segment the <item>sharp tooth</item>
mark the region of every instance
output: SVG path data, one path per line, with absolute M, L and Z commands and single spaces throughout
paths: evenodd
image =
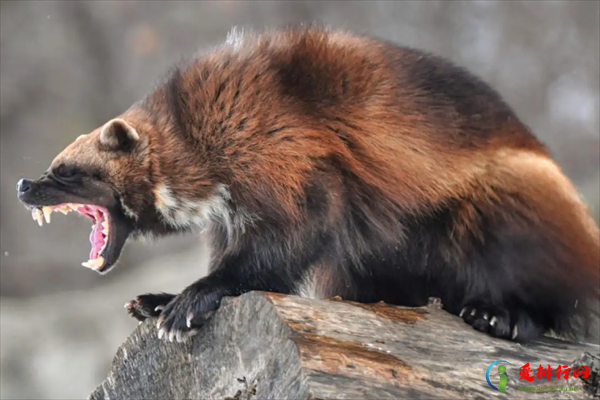
M 37 222 L 38 222 L 39 226 L 42 226 L 43 224 L 43 216 L 42 218 L 43 213 L 41 209 L 37 208 L 35 211 L 36 214 L 35 214 Z
M 103 229 L 102 232 L 104 235 L 108 236 L 109 231 L 109 227 L 108 220 L 107 222 L 106 220 L 102 222 Z
M 104 264 L 104 258 L 101 256 L 99 256 L 95 259 L 86 261 L 88 262 L 82 262 L 82 266 L 92 269 L 96 270 Z
M 70 208 L 69 207 L 65 205 L 66 206 L 62 206 L 59 208 L 56 209 L 65 215 L 69 213 L 70 212 Z
M 50 218 L 51 212 L 52 214 L 52 210 L 51 208 L 46 206 L 47 207 L 43 207 L 42 211 L 43 211 L 44 218 L 46 222 L 46 223 L 50 223 L 51 219 Z
M 104 259 L 102 256 L 98 256 L 95 260 L 96 261 L 96 265 L 97 267 L 101 267 L 104 263 L 105 260 Z

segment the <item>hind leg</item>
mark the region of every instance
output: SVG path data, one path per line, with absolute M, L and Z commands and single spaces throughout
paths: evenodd
M 544 327 L 535 321 L 528 313 L 521 310 L 511 310 L 506 307 L 492 305 L 488 302 L 482 301 L 472 301 L 466 302 L 459 315 L 464 321 L 475 329 L 495 337 L 522 342 L 530 340 L 543 334 L 544 332 Z

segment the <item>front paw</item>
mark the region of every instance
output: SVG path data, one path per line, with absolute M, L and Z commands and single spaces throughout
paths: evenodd
M 146 294 L 138 296 L 133 300 L 125 304 L 125 307 L 129 315 L 141 322 L 149 318 L 155 318 L 159 316 L 162 310 L 166 307 L 168 303 L 172 301 L 175 295 L 166 293 L 159 293 L 157 294 Z
M 180 342 L 184 341 L 198 332 L 198 328 L 202 326 L 219 306 L 222 298 L 227 292 L 218 288 L 199 288 L 196 286 L 192 286 L 186 289 L 168 304 L 161 312 L 157 322 L 158 336 L 173 342 L 173 338 Z

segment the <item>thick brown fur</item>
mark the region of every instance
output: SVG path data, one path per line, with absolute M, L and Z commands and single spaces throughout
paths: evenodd
M 98 142 L 99 130 L 75 142 L 53 162 L 53 168 L 66 163 L 93 170 L 114 186 L 133 234 L 156 235 L 188 230 L 200 225 L 186 221 L 200 212 L 197 204 L 185 208 L 182 204 L 205 202 L 210 211 L 203 227 L 210 235 L 212 273 L 177 295 L 143 295 L 129 305 L 137 318 L 158 316 L 162 332 L 180 336 L 202 322 L 202 315 L 217 308 L 221 297 L 256 289 L 301 294 L 309 288 L 323 297 L 336 296 L 364 302 L 383 301 L 408 306 L 423 305 L 430 296 L 439 296 L 448 311 L 460 315 L 475 328 L 499 337 L 527 340 L 550 330 L 568 335 L 589 318 L 590 309 L 598 300 L 600 276 L 600 242 L 598 229 L 576 189 L 549 154 L 496 91 L 475 76 L 440 57 L 372 38 L 318 28 L 293 28 L 232 37 L 227 43 L 178 65 L 147 96 L 120 115 L 141 137 L 128 151 L 102 151 Z

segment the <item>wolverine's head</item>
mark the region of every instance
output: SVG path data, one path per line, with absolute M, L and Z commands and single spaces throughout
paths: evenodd
M 151 163 L 149 159 L 147 138 L 139 134 L 135 128 L 123 119 L 116 118 L 89 134 L 80 136 L 55 158 L 46 172 L 36 180 L 21 179 L 17 184 L 18 199 L 31 210 L 34 219 L 42 226 L 44 220 L 49 223 L 52 211 L 59 211 L 65 214 L 74 211 L 90 218 L 93 226 L 90 236 L 91 248 L 89 260 L 82 264 L 101 273 L 105 273 L 114 266 L 119 257 L 128 238 L 133 233 L 140 233 L 139 216 L 144 209 L 147 201 L 143 194 L 152 193 L 151 184 L 148 179 L 151 174 Z

